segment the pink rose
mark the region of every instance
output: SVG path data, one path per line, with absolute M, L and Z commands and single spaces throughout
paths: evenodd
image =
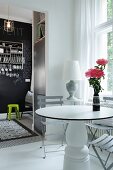
M 94 93 L 96 90 L 97 94 L 104 89 L 102 88 L 100 82 L 101 84 L 101 78 L 104 78 L 105 75 L 103 70 L 104 70 L 106 65 L 108 62 L 108 60 L 104 59 L 99 59 L 95 62 L 99 65 L 95 66 L 94 67 L 94 68 L 89 69 L 86 73 L 85 71 L 85 75 L 88 79 L 90 86 L 92 86 L 94 89 Z
M 89 69 L 86 73 L 85 71 L 85 76 L 91 78 L 100 78 L 104 76 L 105 75 L 103 70 L 97 69 L 99 68 L 95 68 L 93 69 Z
M 99 59 L 95 62 L 99 65 L 105 66 L 108 62 L 108 60 L 106 59 Z

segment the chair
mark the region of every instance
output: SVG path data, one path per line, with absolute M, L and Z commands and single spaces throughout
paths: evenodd
M 90 146 L 91 144 L 94 151 L 97 156 L 97 157 L 99 160 L 101 164 L 104 169 L 105 170 L 110 170 L 113 166 L 113 162 L 111 163 L 109 163 L 111 164 L 107 166 L 108 161 L 110 157 L 111 153 L 113 153 L 113 136 L 107 134 L 103 134 L 102 136 L 90 142 L 89 141 Z M 101 148 L 99 149 L 104 150 L 108 152 L 108 155 L 105 161 L 103 160 L 102 159 L 100 155 L 99 156 L 99 152 L 97 148 Z
M 108 118 L 110 119 L 98 120 L 93 120 L 92 122 L 86 123 L 86 127 L 87 126 L 89 131 L 91 135 L 91 140 L 90 138 L 91 141 L 95 139 L 101 135 L 98 135 L 97 137 L 97 132 L 99 131 L 103 133 L 104 132 L 105 134 L 105 132 L 109 135 L 110 135 L 112 130 L 113 130 L 113 118 Z
M 8 114 L 7 112 L 8 116 L 8 120 L 11 120 L 12 112 L 13 108 L 15 110 L 16 118 L 19 119 L 21 118 L 21 113 L 19 111 L 19 105 L 17 104 L 8 104 L 7 108 L 8 106 Z
M 63 129 L 63 135 L 62 139 L 61 146 L 63 146 L 64 138 L 65 138 L 65 134 L 67 126 L 66 122 L 58 120 L 51 120 L 44 118 L 41 117 L 42 133 L 42 146 L 44 149 L 44 156 L 43 158 L 47 157 L 46 156 L 47 151 L 45 149 L 45 140 L 46 126 L 49 125 L 55 126 L 55 125 L 59 126 L 57 125 L 62 125 Z M 46 96 L 38 95 L 37 97 L 38 103 L 38 107 L 41 108 L 49 106 L 60 105 L 64 104 L 63 103 L 62 98 L 63 100 L 63 96 Z
M 93 140 L 97 138 L 96 135 L 98 131 L 103 131 L 108 134 L 110 135 L 112 130 L 113 130 L 113 118 L 108 118 L 110 119 L 98 120 L 94 120 L 91 122 L 86 123 L 86 127 L 87 126 L 89 131 L 91 135 L 91 140 Z M 111 107 L 111 108 L 113 107 L 113 103 L 110 104 L 109 101 L 113 101 L 113 97 L 111 96 L 107 96 L 103 97 L 103 102 L 101 104 L 102 107 Z
M 32 115 L 33 115 L 33 92 L 32 91 L 28 91 L 25 98 L 25 111 L 22 113 L 28 113 Z

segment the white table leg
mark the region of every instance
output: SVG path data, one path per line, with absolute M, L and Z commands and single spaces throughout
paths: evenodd
M 67 129 L 66 133 L 66 137 L 67 147 L 65 148 L 64 163 L 63 170 L 90 170 L 90 166 L 89 151 L 88 147 L 86 146 L 87 142 L 87 133 L 85 123 L 82 121 L 70 121 L 70 122 Z

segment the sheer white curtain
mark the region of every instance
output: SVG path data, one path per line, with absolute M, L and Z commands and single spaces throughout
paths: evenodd
M 92 9 L 94 0 L 74 0 L 75 4 L 74 9 L 74 59 L 75 59 L 79 60 L 82 74 L 83 78 L 82 76 L 83 79 L 80 84 L 80 92 L 79 96 L 83 99 L 84 99 L 84 102 L 86 102 L 88 98 L 89 89 L 90 89 L 87 78 L 85 77 L 85 73 L 89 67 L 90 68 L 91 68 L 94 62 L 94 51 L 92 47 L 93 47 L 93 37 L 94 39 L 93 30 L 93 11 Z

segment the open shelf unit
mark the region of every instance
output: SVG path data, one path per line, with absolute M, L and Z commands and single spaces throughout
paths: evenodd
M 36 27 L 35 32 L 35 43 L 37 43 L 41 41 L 45 38 L 45 14 L 43 13 L 37 12 L 36 21 L 35 19 L 36 24 L 35 22 Z
M 23 43 L 19 42 L 2 41 L 0 41 L 0 42 L 0 75 L 5 75 L 11 77 L 19 77 L 19 71 L 23 69 Z

